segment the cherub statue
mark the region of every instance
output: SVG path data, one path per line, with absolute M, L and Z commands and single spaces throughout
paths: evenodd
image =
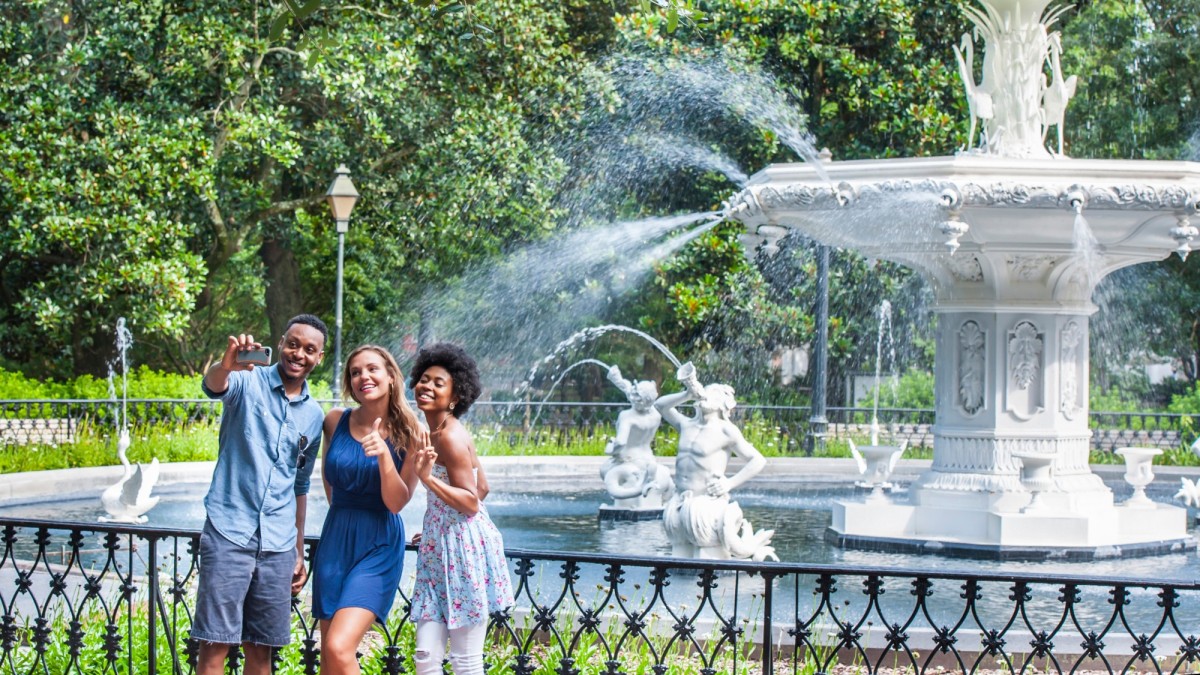
M 618 366 L 611 366 L 606 377 L 625 394 L 632 406 L 618 414 L 615 438 L 606 446 L 605 453 L 609 455 L 600 470 L 606 489 L 614 501 L 614 506 L 621 508 L 660 509 L 673 493 L 674 489 L 669 470 L 657 462 L 651 445 L 663 417 L 653 406 L 658 393 L 655 383 L 647 380 L 634 383 L 624 378 Z

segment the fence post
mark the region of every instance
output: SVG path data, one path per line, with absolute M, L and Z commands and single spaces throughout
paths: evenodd
M 767 675 L 774 673 L 773 662 L 773 643 L 772 639 L 773 627 L 772 617 L 773 591 L 773 575 L 768 572 L 762 572 L 764 584 L 764 592 L 762 642 L 762 674 Z
M 147 535 L 148 542 L 147 577 L 148 582 L 147 599 L 148 652 L 147 671 L 148 675 L 156 675 L 157 671 L 156 628 L 156 601 L 160 593 L 157 563 L 157 537 L 153 535 Z

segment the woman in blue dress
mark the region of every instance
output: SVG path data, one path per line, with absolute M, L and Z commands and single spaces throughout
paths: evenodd
M 357 402 L 358 408 L 334 408 L 325 416 L 323 480 L 329 507 L 314 561 L 313 612 L 319 623 L 321 637 L 320 668 L 321 675 L 360 674 L 356 653 L 363 636 L 374 622 L 385 623 L 395 597 L 403 563 L 405 537 L 399 511 L 408 503 L 417 479 L 411 462 L 404 462 L 405 455 L 429 445 L 429 436 L 404 398 L 403 377 L 393 356 L 382 347 L 367 344 L 349 354 L 342 384 L 345 395 Z

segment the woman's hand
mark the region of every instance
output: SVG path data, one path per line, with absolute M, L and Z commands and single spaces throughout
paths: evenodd
M 386 442 L 380 433 L 380 429 L 382 422 L 382 418 L 376 418 L 373 424 L 371 432 L 362 440 L 362 445 L 365 455 L 369 457 L 391 456 Z
M 428 430 L 422 428 L 417 431 L 415 442 L 416 447 L 414 455 L 415 469 L 416 474 L 423 482 L 430 478 L 433 466 L 437 459 L 437 453 L 431 442 Z

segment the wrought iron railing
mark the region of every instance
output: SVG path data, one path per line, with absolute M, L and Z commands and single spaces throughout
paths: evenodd
M 486 427 L 512 445 L 565 444 L 612 434 L 613 421 L 625 404 L 597 402 L 476 402 L 469 418 L 478 427 Z M 79 429 L 87 425 L 112 427 L 120 401 L 89 399 L 35 400 L 0 400 L 0 445 L 14 444 L 71 442 Z M 1128 445 L 1174 448 L 1192 440 L 1200 429 L 1200 415 L 1091 412 L 1092 446 L 1102 451 Z M 934 417 L 933 409 L 869 408 L 836 407 L 827 409 L 828 435 L 833 438 L 862 437 L 868 433 L 873 419 L 895 440 L 908 440 L 911 446 L 931 446 Z M 738 423 L 755 425 L 760 436 L 769 437 L 782 451 L 797 454 L 806 451 L 811 412 L 808 407 L 746 405 L 735 408 L 733 414 Z M 130 399 L 123 405 L 131 424 L 181 428 L 199 424 L 215 424 L 220 414 L 220 402 L 207 399 Z M 327 407 L 335 402 L 323 401 Z
M 518 550 L 508 551 L 518 601 L 512 609 L 492 616 L 486 659 L 496 672 L 530 675 L 534 673 L 829 673 L 840 663 L 871 674 L 890 669 L 1024 672 L 1069 672 L 1084 668 L 1116 672 L 1196 672 L 1200 662 L 1200 582 L 1042 575 L 991 574 L 778 563 L 725 562 Z M 5 519 L 0 520 L 0 672 L 65 675 L 103 673 L 193 673 L 197 649 L 186 638 L 197 576 L 198 532 L 147 527 Z M 374 673 L 412 673 L 412 627 L 406 616 L 412 576 L 406 571 L 393 617 L 364 646 L 359 660 Z M 303 594 L 294 601 L 294 643 L 276 654 L 276 673 L 317 673 L 320 659 L 318 632 Z

